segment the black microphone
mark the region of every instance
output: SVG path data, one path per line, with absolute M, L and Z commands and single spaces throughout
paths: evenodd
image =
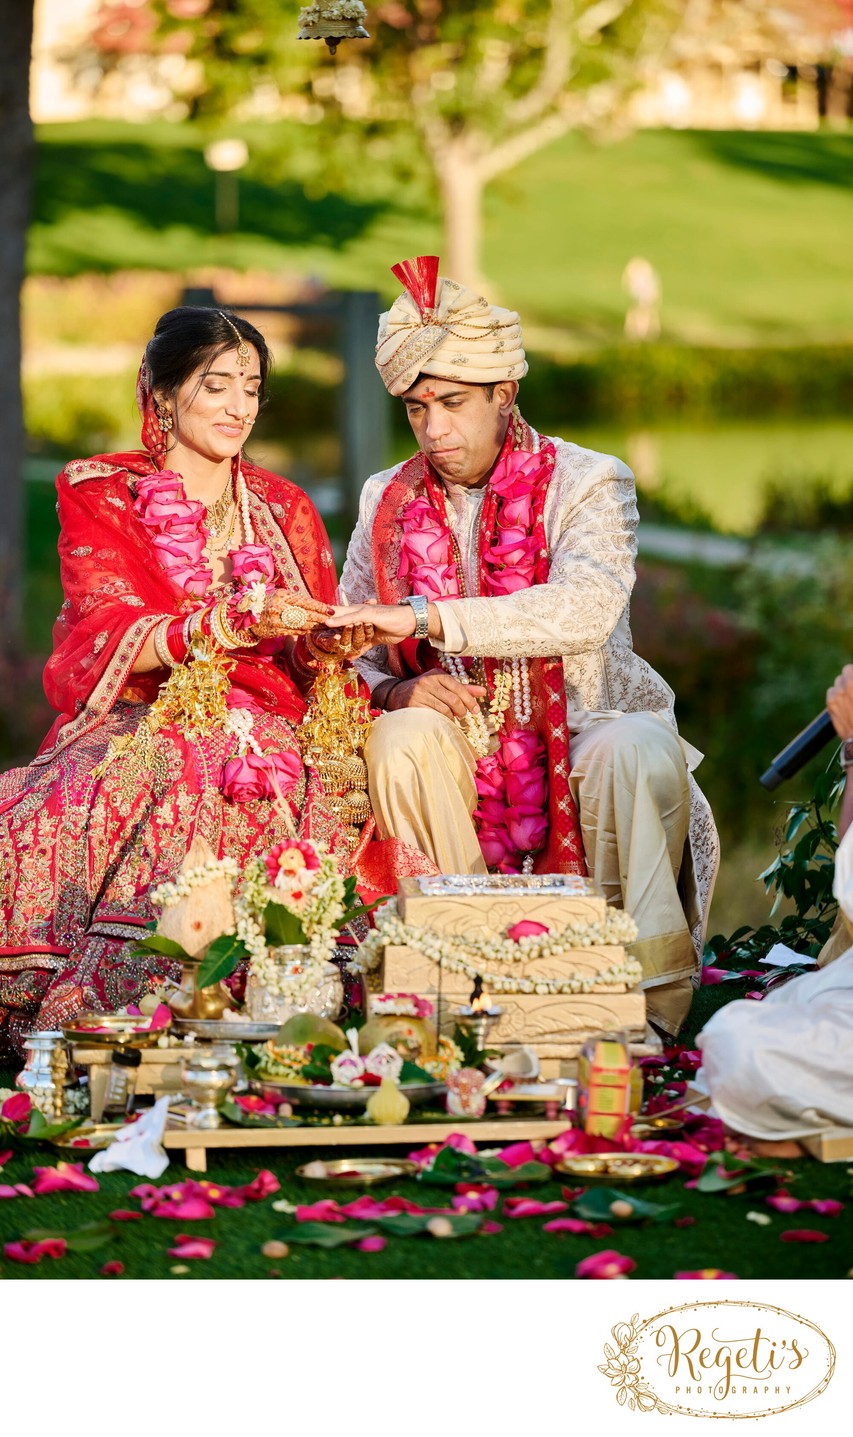
M 769 768 L 760 776 L 760 783 L 768 790 L 775 790 L 781 783 L 795 775 L 807 762 L 833 739 L 837 737 L 832 720 L 827 710 L 824 710 L 785 747 L 773 759 Z

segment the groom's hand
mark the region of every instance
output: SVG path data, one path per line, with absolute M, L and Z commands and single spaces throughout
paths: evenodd
M 412 636 L 416 626 L 416 618 L 412 607 L 407 604 L 395 605 L 369 604 L 338 606 L 327 623 L 329 628 L 340 628 L 362 624 L 372 626 L 374 633 L 374 645 L 395 645 Z M 428 604 L 429 638 L 434 639 L 442 637 L 442 626 L 438 608 L 432 603 Z
M 430 708 L 450 718 L 462 717 L 468 712 L 476 712 L 478 708 L 477 698 L 485 696 L 486 690 L 482 686 L 466 685 L 436 669 L 412 679 L 398 682 L 389 691 L 383 705 L 388 712 L 411 707 Z

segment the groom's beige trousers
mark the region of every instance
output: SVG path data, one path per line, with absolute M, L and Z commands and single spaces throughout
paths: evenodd
M 675 1034 L 689 1012 L 696 955 L 677 886 L 687 843 L 690 805 L 687 768 L 678 737 L 670 725 L 654 714 L 639 713 L 595 720 L 570 740 L 571 786 L 577 802 L 588 869 L 610 903 L 629 912 L 638 925 L 639 937 L 631 950 L 642 963 L 649 1019 L 668 1033 Z M 475 755 L 456 723 L 428 708 L 410 708 L 384 714 L 374 723 L 366 746 L 370 798 L 380 836 L 397 838 L 425 853 L 443 873 L 482 873 L 486 871 L 471 817 L 478 801 L 474 781 Z

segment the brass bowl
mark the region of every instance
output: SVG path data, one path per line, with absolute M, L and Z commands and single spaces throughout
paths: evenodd
M 338 1160 L 309 1163 L 297 1168 L 296 1175 L 306 1181 L 322 1183 L 334 1183 L 344 1186 L 368 1186 L 400 1178 L 414 1177 L 420 1171 L 417 1163 L 402 1159 L 388 1160 L 370 1159 L 338 1159 Z M 321 1165 L 326 1171 L 321 1174 L 319 1170 Z
M 661 1179 L 677 1171 L 679 1167 L 678 1161 L 662 1154 L 646 1153 L 603 1153 L 569 1157 L 555 1164 L 555 1169 L 562 1174 L 588 1182 L 623 1183 Z
M 135 1047 L 139 1048 L 153 1046 L 160 1036 L 168 1032 L 170 1024 L 162 1025 L 155 1029 L 140 1027 L 145 1018 L 135 1015 L 97 1012 L 93 1010 L 82 1010 L 61 1026 L 65 1039 L 81 1046 Z

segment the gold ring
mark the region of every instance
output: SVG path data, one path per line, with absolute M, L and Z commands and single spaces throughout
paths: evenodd
M 278 613 L 279 621 L 286 626 L 295 628 L 303 626 L 306 622 L 308 617 L 307 612 L 302 608 L 296 605 L 286 604 L 281 607 Z

